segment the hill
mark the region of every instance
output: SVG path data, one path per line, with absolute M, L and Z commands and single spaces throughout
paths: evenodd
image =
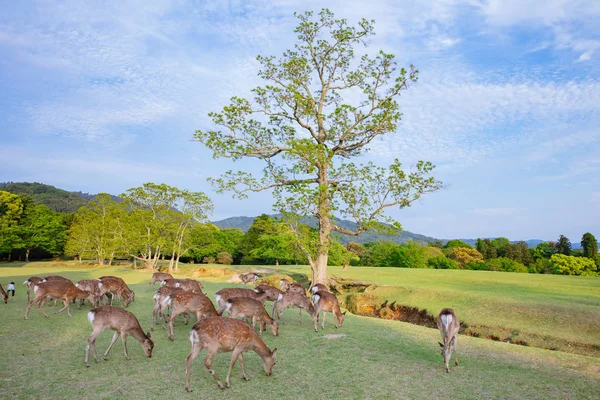
M 53 186 L 35 182 L 34 183 L 24 182 L 6 182 L 0 184 L 0 189 L 12 193 L 20 195 L 26 195 L 32 198 L 34 202 L 48 206 L 53 211 L 68 213 L 74 213 L 82 206 L 87 205 L 88 202 L 96 197 L 96 195 L 87 193 L 77 192 L 70 192 Z M 119 197 L 111 195 L 111 198 L 116 201 L 120 201 Z

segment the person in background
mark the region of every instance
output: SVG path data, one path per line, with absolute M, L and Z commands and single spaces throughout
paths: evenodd
M 12 296 L 14 297 L 15 293 L 15 287 L 14 282 L 10 282 L 7 287 L 7 292 L 12 292 Z

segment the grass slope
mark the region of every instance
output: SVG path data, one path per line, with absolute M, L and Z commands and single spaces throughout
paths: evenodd
M 600 359 L 460 336 L 458 344 L 460 367 L 452 367 L 450 374 L 446 374 L 437 344 L 439 333 L 435 330 L 407 324 L 348 315 L 341 330 L 334 330 L 330 315 L 326 322 L 326 330 L 315 333 L 305 314 L 303 325 L 299 323 L 296 310 L 288 310 L 286 317 L 287 324 L 281 327 L 279 338 L 265 332 L 264 339 L 268 346 L 278 348 L 278 362 L 271 377 L 264 376 L 260 358 L 251 351 L 245 358 L 250 382 L 242 382 L 239 364 L 233 369 L 231 389 L 220 391 L 203 365 L 204 352 L 192 366 L 192 394 L 184 393 L 185 361 L 190 349 L 188 338 L 189 328 L 180 322 L 175 326 L 175 342 L 170 342 L 161 328 L 154 332 L 155 348 L 152 359 L 145 358 L 139 345 L 133 338 L 128 339 L 131 361 L 125 361 L 120 342 L 112 350 L 108 360 L 85 368 L 84 363 L 85 344 L 91 329 L 86 317 L 89 307 L 74 309 L 72 319 L 64 313 L 45 319 L 39 311 L 33 308 L 28 321 L 23 320 L 26 303 L 24 286 L 19 284 L 31 275 L 61 274 L 75 280 L 110 275 L 122 276 L 136 292 L 136 300 L 128 309 L 136 314 L 144 328 L 150 327 L 154 288 L 148 284 L 150 273 L 112 267 L 83 268 L 73 264 L 30 263 L 19 268 L 0 267 L 0 280 L 3 284 L 12 280 L 18 283 L 18 294 L 6 305 L 0 304 L 3 322 L 0 328 L 0 358 L 5 362 L 0 374 L 0 398 L 84 398 L 88 399 L 115 398 L 220 398 L 253 399 L 258 397 L 308 399 L 357 398 L 431 398 L 575 399 L 596 398 L 600 390 Z M 213 367 L 222 380 L 226 375 L 230 358 L 228 353 L 215 356 Z M 232 286 L 215 277 L 203 282 L 210 297 L 223 286 Z M 106 349 L 113 334 L 105 331 L 96 341 L 99 353 Z M 425 289 L 429 278 L 425 276 L 417 287 Z M 341 337 L 328 338 L 327 334 L 345 334 Z M 379 269 L 377 279 L 397 279 L 382 276 Z

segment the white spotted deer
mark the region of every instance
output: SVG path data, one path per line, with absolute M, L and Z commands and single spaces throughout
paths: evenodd
M 230 378 L 233 366 L 239 358 L 242 370 L 242 378 L 247 381 L 243 353 L 253 349 L 262 359 L 264 371 L 267 376 L 272 375 L 272 368 L 276 363 L 276 355 L 277 349 L 270 350 L 255 331 L 246 323 L 235 319 L 220 317 L 213 317 L 200 320 L 193 327 L 190 332 L 191 351 L 186 360 L 186 377 L 185 390 L 191 392 L 190 377 L 192 363 L 203 349 L 207 349 L 207 355 L 204 364 L 219 387 L 223 389 L 223 385 L 212 368 L 212 361 L 217 352 L 232 352 L 230 367 L 225 381 L 226 387 L 230 387 Z
M 174 295 L 185 291 L 183 289 L 172 287 L 166 287 L 162 286 L 155 293 L 153 297 L 155 304 L 153 311 L 153 319 L 152 323 L 151 330 L 154 330 L 154 326 L 160 319 L 162 328 L 166 329 L 165 323 L 168 322 L 168 310 L 170 306 L 167 303 L 167 298 Z M 184 319 L 187 326 L 189 317 L 188 313 L 184 313 Z
M 456 355 L 456 345 L 458 333 L 461 325 L 452 308 L 443 308 L 438 316 L 437 325 L 440 331 L 443 342 L 438 342 L 440 346 L 446 369 L 446 372 L 449 373 L 449 362 L 453 351 L 454 353 L 455 366 L 459 365 Z
M 303 286 L 298 283 L 293 282 L 293 283 L 286 279 L 281 279 L 280 282 L 280 289 L 285 292 L 289 292 L 290 291 L 295 292 L 306 295 L 306 290 Z
M 217 311 L 218 315 L 222 315 L 222 314 L 226 309 L 226 301 L 231 298 L 236 297 L 245 297 L 254 299 L 259 301 L 264 304 L 265 300 L 267 299 L 268 295 L 267 293 L 255 290 L 242 288 L 224 288 L 215 293 L 215 299 L 218 307 Z
M 173 279 L 173 276 L 170 274 L 168 273 L 156 272 L 152 274 L 152 276 L 151 280 L 149 283 L 153 285 L 155 285 L 156 282 L 161 282 L 167 279 Z
M 329 288 L 323 284 L 317 283 L 310 288 L 310 293 L 313 294 L 319 291 L 323 291 L 330 292 Z
M 24 283 L 27 287 L 27 301 L 29 304 L 30 300 L 30 294 L 33 290 L 36 285 L 42 281 L 42 277 L 31 276 L 33 277 L 28 278 Z
M 41 282 L 34 287 L 35 296 L 29 303 L 25 315 L 25 319 L 28 319 L 28 315 L 33 304 L 37 302 L 40 310 L 46 318 L 49 318 L 42 306 L 48 297 L 62 299 L 64 307 L 55 313 L 56 315 L 66 309 L 67 309 L 69 317 L 71 317 L 70 308 L 70 302 L 74 299 L 86 299 L 92 304 L 95 298 L 94 295 L 89 292 L 79 289 L 70 281 L 51 281 L 47 282 Z
M 273 305 L 272 318 L 275 318 L 275 316 L 282 321 L 283 325 L 285 323 L 282 311 L 288 308 L 293 306 L 297 306 L 299 310 L 299 319 L 301 324 L 303 323 L 302 318 L 302 309 L 305 309 L 312 316 L 314 312 L 314 307 L 308 297 L 304 293 L 299 293 L 295 291 L 289 291 L 289 290 L 279 295 L 278 299 Z
M 271 328 L 273 335 L 278 337 L 278 324 L 269 315 L 260 301 L 251 298 L 237 297 L 226 300 L 226 308 L 231 318 L 241 318 L 245 319 L 250 318 L 252 319 L 252 326 L 254 329 L 257 321 L 259 324 L 259 335 L 262 336 L 262 332 L 266 330 L 267 323 Z
M 169 318 L 168 325 L 169 329 L 168 333 L 168 337 L 172 342 L 174 339 L 174 319 L 180 314 L 187 312 L 195 314 L 197 320 L 208 317 L 218 316 L 217 312 L 213 304 L 209 298 L 201 293 L 197 293 L 184 291 L 167 297 L 164 301 L 166 305 L 172 307 L 172 313 Z
M 279 295 L 283 293 L 283 291 L 267 284 L 266 283 L 262 283 L 258 285 L 257 285 L 254 291 L 259 294 L 263 292 L 267 294 L 267 296 L 266 300 L 273 302 L 277 301 Z
M 318 332 L 318 321 L 319 313 L 323 311 L 322 324 L 322 329 L 324 329 L 326 312 L 331 312 L 334 316 L 334 325 L 336 329 L 342 326 L 346 312 L 342 313 L 340 309 L 337 297 L 333 294 L 327 291 L 318 291 L 312 295 L 312 300 L 314 304 L 314 313 L 312 314 L 313 318 L 315 332 Z
M 171 279 L 166 279 L 161 282 L 161 286 L 169 287 L 173 287 L 180 288 L 189 292 L 202 293 L 203 285 L 202 287 L 201 283 L 193 279 L 188 278 L 182 279 L 177 279 L 169 278 Z
M 137 319 L 134 314 L 120 307 L 106 306 L 101 306 L 91 310 L 88 314 L 88 319 L 92 326 L 93 330 L 91 335 L 89 336 L 86 348 L 85 363 L 89 368 L 89 353 L 91 348 L 96 363 L 98 360 L 95 346 L 96 338 L 107 328 L 115 330 L 112 341 L 105 353 L 103 358 L 106 360 L 109 352 L 117 340 L 120 335 L 124 349 L 125 358 L 129 360 L 126 342 L 128 336 L 133 336 L 140 344 L 145 354 L 149 359 L 152 355 L 152 351 L 154 346 L 150 333 L 144 333 Z
M 113 276 L 104 276 L 97 279 L 101 283 L 100 288 L 100 295 L 102 296 L 106 295 L 107 297 L 110 295 L 110 305 L 112 305 L 115 297 L 119 300 L 120 304 L 126 307 L 134 300 L 135 296 L 133 291 L 127 285 L 122 278 Z
M 82 290 L 87 291 L 94 295 L 95 299 L 91 306 L 95 307 L 98 306 L 101 299 L 102 298 L 100 286 L 102 284 L 96 279 L 87 279 L 85 280 L 80 280 L 75 286 Z

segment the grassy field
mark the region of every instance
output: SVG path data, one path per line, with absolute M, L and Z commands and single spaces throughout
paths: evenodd
M 296 310 L 288 310 L 278 338 L 266 332 L 263 339 L 270 348 L 278 347 L 278 362 L 271 377 L 264 376 L 260 358 L 251 351 L 245 358 L 250 382 L 243 382 L 238 364 L 234 369 L 231 388 L 221 392 L 204 367 L 202 353 L 192 367 L 192 395 L 184 392 L 185 360 L 191 347 L 188 339 L 189 327 L 179 322 L 175 328 L 175 342 L 170 342 L 162 328 L 154 332 L 155 347 L 152 359 L 146 359 L 137 341 L 128 339 L 131 361 L 124 360 L 121 343 L 117 343 L 106 361 L 101 360 L 87 369 L 84 365 L 85 343 L 92 329 L 86 317 L 89 307 L 74 309 L 72 319 L 64 313 L 46 318 L 34 307 L 27 322 L 23 318 L 26 302 L 23 280 L 32 275 L 60 274 L 75 280 L 111 275 L 121 276 L 136 291 L 136 300 L 130 307 L 145 328 L 150 327 L 154 288 L 148 284 L 151 273 L 116 267 L 83 267 L 73 263 L 0 264 L 0 281 L 4 285 L 13 279 L 17 284 L 17 295 L 6 305 L 0 304 L 3 318 L 0 327 L 0 397 L 36 399 L 73 398 L 99 399 L 104 398 L 221 398 L 254 399 L 258 397 L 308 399 L 358 398 L 549 399 L 593 399 L 600 394 L 600 359 L 567 353 L 461 336 L 458 342 L 459 367 L 452 366 L 450 375 L 445 372 L 437 343 L 439 333 L 435 330 L 403 323 L 349 315 L 341 330 L 335 330 L 330 316 L 325 330 L 315 334 L 305 314 L 304 324 L 299 324 Z M 600 344 L 600 333 L 598 329 L 599 281 L 570 277 L 539 276 L 477 272 L 350 268 L 332 268 L 331 273 L 406 288 L 401 302 L 432 310 L 451 305 L 469 323 L 496 324 L 495 311 L 500 310 L 507 314 L 503 320 L 523 329 L 543 329 L 542 324 L 550 324 L 537 309 L 541 305 L 558 310 L 565 319 L 573 312 L 595 319 L 596 329 L 583 330 L 581 336 L 592 343 Z M 209 296 L 227 284 L 223 276 L 201 279 Z M 229 364 L 230 354 L 218 354 L 213 363 L 216 373 L 224 380 Z M 577 329 L 559 321 L 554 334 L 577 339 Z M 98 352 L 104 352 L 113 334 L 105 331 L 97 340 Z M 515 311 L 520 303 L 535 311 L 527 313 Z M 291 268 L 288 273 L 307 273 L 307 268 Z M 391 295 L 398 292 L 384 286 L 375 290 L 389 290 Z

